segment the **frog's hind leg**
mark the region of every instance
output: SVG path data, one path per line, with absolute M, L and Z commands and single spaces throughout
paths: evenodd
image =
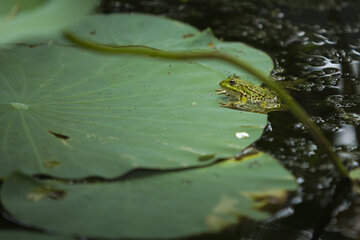
M 226 107 L 224 108 L 234 109 L 240 111 L 252 112 L 257 113 L 266 114 L 270 111 L 267 111 L 267 109 L 257 106 L 257 107 L 254 106 L 250 106 L 246 104 L 240 102 L 230 102 L 224 103 L 220 101 L 217 101 L 221 104 L 220 107 Z
M 236 105 L 235 107 L 234 103 L 230 102 L 225 103 L 218 100 L 219 104 L 220 102 L 220 107 L 231 108 L 232 109 L 236 109 Z
M 218 100 L 219 103 L 221 104 L 220 107 L 230 108 L 231 109 L 242 110 L 249 111 L 245 104 L 243 104 L 239 102 L 233 103 L 235 102 L 229 102 L 225 103 Z

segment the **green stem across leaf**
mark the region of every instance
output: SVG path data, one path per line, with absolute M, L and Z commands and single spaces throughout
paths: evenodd
M 276 92 L 279 97 L 288 107 L 295 117 L 296 117 L 305 125 L 315 141 L 318 145 L 328 156 L 342 177 L 347 177 L 349 176 L 348 172 L 338 156 L 334 151 L 332 146 L 319 128 L 315 125 L 306 112 L 285 90 L 264 74 L 244 61 L 232 55 L 222 53 L 216 50 L 178 51 L 166 51 L 144 46 L 136 46 L 132 45 L 126 46 L 122 46 L 106 45 L 86 40 L 67 32 L 64 34 L 65 38 L 83 48 L 99 52 L 111 54 L 133 54 L 146 55 L 154 57 L 173 59 L 187 59 L 191 58 L 198 59 L 220 59 L 231 63 L 253 75 L 264 83 L 267 87 Z

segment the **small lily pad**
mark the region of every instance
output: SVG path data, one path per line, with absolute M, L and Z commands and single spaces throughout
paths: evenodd
M 80 20 L 91 10 L 95 7 L 97 0 L 63 0 L 59 1 L 55 0 L 0 0 L 0 46 L 11 43 L 47 36 L 50 34 L 55 34 L 67 27 L 78 22 Z
M 65 182 L 53 181 L 40 181 L 25 175 L 17 173 L 8 178 L 3 185 L 1 193 L 1 199 L 4 206 L 14 217 L 31 226 L 67 234 L 83 235 L 96 238 L 144 238 L 153 239 L 178 237 L 209 232 L 215 232 L 237 223 L 243 217 L 261 220 L 270 216 L 262 210 L 267 198 L 278 199 L 281 203 L 288 196 L 286 191 L 296 189 L 296 184 L 293 178 L 276 160 L 265 154 L 261 153 L 238 161 L 229 160 L 207 167 L 180 171 L 143 173 L 135 176 L 108 182 L 69 184 Z M 35 202 L 25 197 L 37 189 L 60 189 L 67 193 L 64 197 L 57 199 L 45 197 Z

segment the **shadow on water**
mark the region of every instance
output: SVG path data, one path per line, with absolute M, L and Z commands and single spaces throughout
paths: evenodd
M 241 0 L 211 0 L 170 1 L 158 0 L 124 1 L 104 0 L 98 10 L 105 13 L 118 12 L 142 12 L 163 15 L 186 22 L 200 29 L 211 27 L 215 35 L 224 39 L 245 42 L 266 52 L 273 57 L 276 66 L 272 74 L 277 81 L 307 80 L 295 86 L 298 90 L 290 92 L 293 96 L 305 109 L 334 145 L 345 165 L 350 169 L 358 166 L 360 161 L 360 32 L 360 3 L 356 1 L 307 1 L 263 0 L 259 1 Z M 360 197 L 353 192 L 351 182 L 340 178 L 327 158 L 312 141 L 303 125 L 293 118 L 289 112 L 274 112 L 269 114 L 268 123 L 261 138 L 255 143 L 256 147 L 275 156 L 286 168 L 294 174 L 300 187 L 286 208 L 277 213 L 274 217 L 263 224 L 244 219 L 242 225 L 232 227 L 219 234 L 204 235 L 188 238 L 193 240 L 202 239 L 260 239 L 265 240 L 298 239 L 347 240 L 360 238 Z M 0 223 L 11 227 L 17 226 L 0 218 Z

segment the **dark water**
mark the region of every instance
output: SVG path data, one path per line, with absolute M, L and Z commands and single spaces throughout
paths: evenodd
M 163 15 L 186 22 L 202 30 L 210 26 L 216 36 L 225 40 L 245 42 L 268 53 L 274 60 L 276 67 L 273 76 L 280 81 L 290 81 L 298 79 L 307 79 L 297 86 L 298 90 L 290 92 L 293 96 L 306 110 L 332 143 L 348 169 L 358 166 L 360 162 L 360 37 L 360 3 L 356 1 L 283 1 L 198 0 L 180 1 L 141 0 L 114 1 L 104 1 L 98 11 L 107 13 L 116 12 L 142 12 Z M 187 239 L 262 239 L 266 240 L 299 239 L 345 240 L 350 239 L 360 239 L 360 197 L 351 191 L 352 186 L 347 180 L 341 179 L 327 158 L 315 145 L 303 126 L 287 112 L 274 112 L 269 114 L 268 124 L 261 138 L 254 146 L 273 155 L 290 171 L 295 175 L 300 187 L 286 207 L 265 224 L 256 223 L 244 218 L 242 225 L 232 227 L 219 234 L 197 236 Z M 0 226 L 15 227 L 19 226 L 6 220 L 6 216 L 0 219 Z

